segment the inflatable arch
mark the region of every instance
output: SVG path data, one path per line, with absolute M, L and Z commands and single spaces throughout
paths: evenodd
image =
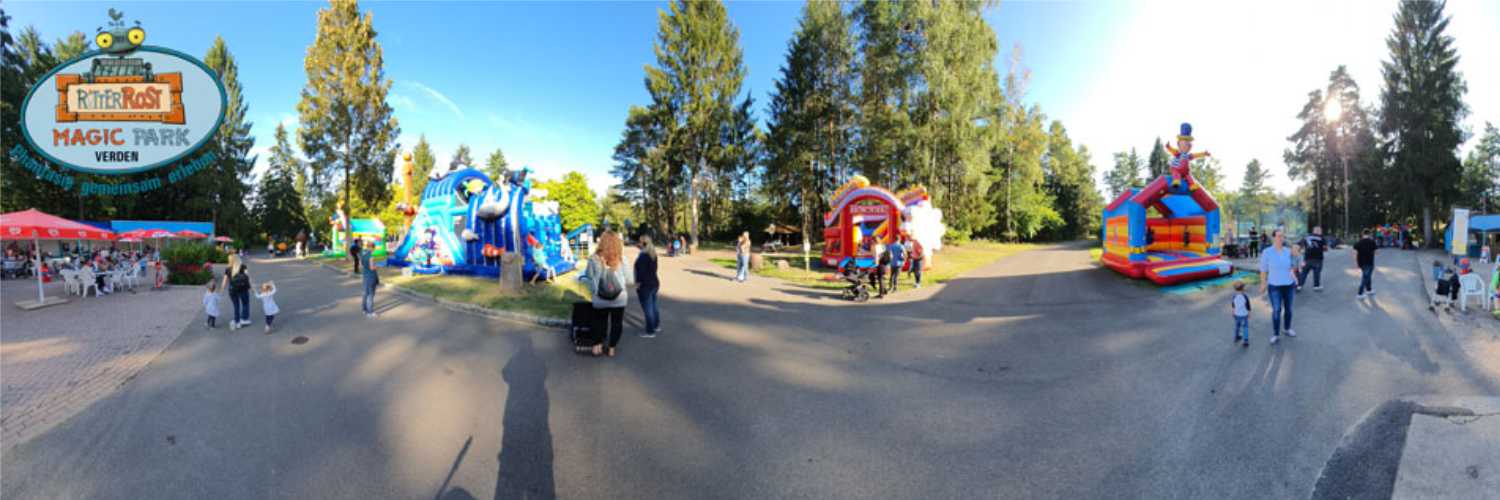
M 904 233 L 920 241 L 927 251 L 934 252 L 941 248 L 941 238 L 946 229 L 941 220 L 941 211 L 932 207 L 925 188 L 917 186 L 897 194 L 877 186 L 872 186 L 864 176 L 855 176 L 830 197 L 830 211 L 825 214 L 824 246 L 822 261 L 827 267 L 836 267 L 846 258 L 859 258 L 861 243 L 868 237 L 886 244 L 893 243 Z

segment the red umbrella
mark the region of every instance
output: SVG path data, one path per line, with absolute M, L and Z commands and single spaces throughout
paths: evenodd
M 148 238 L 147 233 L 148 231 L 144 229 L 135 229 L 133 230 L 117 233 L 117 236 L 121 238 L 133 238 L 138 240 L 141 239 Z
M 146 230 L 141 237 L 151 239 L 172 238 L 177 237 L 177 235 L 169 231 L 161 229 Z
M 182 238 L 193 239 L 204 239 L 210 237 L 206 234 L 190 230 L 185 229 L 179 231 L 175 233 L 175 235 Z
M 115 240 L 119 242 L 130 243 L 139 243 L 143 240 L 137 237 L 126 236 Z
M 110 240 L 115 237 L 112 232 L 51 215 L 34 209 L 22 211 L 0 214 L 0 240 L 19 240 L 30 239 L 37 248 L 37 265 L 38 306 L 46 304 L 42 281 L 40 249 L 36 242 L 40 239 L 71 239 Z
M 217 242 L 222 242 L 226 243 L 233 242 L 233 239 L 229 237 L 225 236 L 218 236 L 212 239 Z
M 22 211 L 0 214 L 0 239 L 9 240 L 39 239 L 86 240 L 112 240 L 115 236 L 113 232 L 44 213 L 34 209 Z

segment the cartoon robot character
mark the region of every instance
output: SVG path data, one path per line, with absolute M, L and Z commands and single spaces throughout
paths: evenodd
M 94 42 L 102 52 L 115 55 L 123 55 L 134 51 L 144 43 L 146 34 L 139 21 L 135 21 L 135 26 L 128 27 L 123 20 L 123 13 L 112 8 L 108 10 L 110 18 L 109 29 L 106 31 L 104 27 L 97 28 L 97 33 Z
M 1170 186 L 1175 189 L 1182 189 L 1187 187 L 1187 180 L 1190 176 L 1190 165 L 1193 160 L 1211 156 L 1207 151 L 1196 153 L 1192 153 L 1192 125 L 1185 122 L 1180 125 L 1180 132 L 1177 138 L 1177 147 L 1173 147 L 1170 143 L 1165 146 L 1171 157 L 1169 164 L 1171 179 Z

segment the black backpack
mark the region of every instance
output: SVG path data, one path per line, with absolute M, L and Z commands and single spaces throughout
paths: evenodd
M 246 291 L 250 289 L 250 281 L 247 274 L 242 270 L 232 276 L 230 282 L 232 289 L 237 292 Z

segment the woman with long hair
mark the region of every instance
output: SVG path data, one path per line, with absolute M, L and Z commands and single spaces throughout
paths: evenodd
M 589 260 L 587 272 L 593 307 L 596 311 L 593 331 L 607 344 L 607 354 L 611 357 L 615 356 L 623 325 L 624 310 L 628 303 L 628 294 L 625 289 L 629 281 L 623 262 L 623 241 L 618 233 L 607 230 L 600 238 L 597 251 Z M 593 354 L 597 356 L 606 351 L 603 343 L 594 345 Z
M 249 295 L 252 287 L 248 274 L 247 268 L 240 256 L 236 254 L 230 254 L 228 258 L 228 265 L 225 271 L 223 280 L 224 284 L 223 288 L 227 291 L 233 305 L 234 315 L 230 324 L 230 329 L 234 330 L 249 325 L 250 309 Z
M 736 282 L 744 282 L 748 277 L 748 272 L 750 263 L 751 243 L 749 232 L 747 231 L 741 234 L 736 242 L 737 271 Z
M 634 273 L 638 287 L 638 298 L 644 315 L 645 330 L 639 335 L 644 338 L 654 338 L 660 331 L 660 316 L 657 300 L 660 284 L 657 272 L 657 255 L 649 235 L 643 235 L 640 239 L 640 252 L 634 263 Z

